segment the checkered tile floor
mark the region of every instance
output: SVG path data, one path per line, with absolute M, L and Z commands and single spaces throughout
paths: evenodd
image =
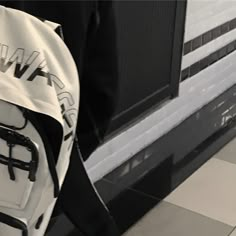
M 151 211 L 147 214 L 135 225 L 124 234 L 124 236 L 236 236 L 236 139 L 227 145 L 211 159 L 206 163 L 173 192 L 167 197 Z

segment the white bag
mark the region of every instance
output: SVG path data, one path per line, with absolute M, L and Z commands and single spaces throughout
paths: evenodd
M 0 236 L 43 236 L 47 226 L 61 186 L 68 168 L 71 151 L 75 135 L 79 103 L 79 80 L 77 70 L 71 54 L 61 38 L 56 34 L 52 27 L 53 24 L 45 23 L 35 17 L 20 11 L 0 6 Z

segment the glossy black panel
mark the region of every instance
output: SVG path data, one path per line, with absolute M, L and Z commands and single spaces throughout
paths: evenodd
M 160 202 L 159 200 L 148 196 L 145 194 L 132 190 L 128 189 L 114 199 L 108 206 L 116 222 L 121 233 L 123 233 L 130 227 L 134 224 L 150 210 Z

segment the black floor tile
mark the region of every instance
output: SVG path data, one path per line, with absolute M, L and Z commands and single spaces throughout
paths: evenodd
M 212 38 L 215 39 L 221 36 L 221 26 L 217 26 L 219 27 L 214 28 L 212 32 Z
M 199 61 L 190 66 L 190 77 L 194 76 L 196 74 L 200 71 L 200 62 Z
M 190 42 L 185 43 L 184 48 L 184 55 L 185 55 L 191 52 L 192 48 L 192 41 L 188 41 Z
M 230 29 L 230 23 L 228 22 L 224 24 L 221 26 L 221 33 L 223 34 L 227 33 Z
M 203 58 L 200 62 L 200 71 L 208 67 L 209 63 L 209 58 L 207 57 L 205 58 Z
M 202 35 L 200 35 L 200 36 L 194 39 L 193 38 L 192 45 L 192 49 L 195 50 L 200 47 L 201 47 L 202 43 Z
M 228 44 L 227 48 L 227 52 L 230 53 L 236 49 L 234 47 L 235 43 L 233 42 L 229 44 Z
M 220 59 L 227 55 L 227 46 L 222 48 L 218 51 L 219 55 L 219 57 L 218 55 L 219 59 Z
M 236 19 L 234 19 L 230 21 L 230 25 L 228 26 L 230 26 L 230 30 L 232 30 L 236 28 Z
M 213 64 L 214 63 L 218 60 L 218 51 L 217 51 L 213 53 L 209 56 L 209 65 Z
M 181 72 L 181 81 L 182 81 L 186 80 L 189 76 L 190 75 L 189 71 L 189 67 L 185 69 Z
M 204 34 L 203 35 L 203 43 L 202 44 L 204 45 L 211 41 L 212 39 L 212 31 L 209 31 Z

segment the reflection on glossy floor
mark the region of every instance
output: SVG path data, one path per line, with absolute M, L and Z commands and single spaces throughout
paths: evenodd
M 116 207 L 111 209 L 113 214 L 115 212 L 117 222 L 121 231 L 125 231 L 129 225 L 136 220 L 131 217 L 137 217 L 146 209 L 154 208 L 124 234 L 123 236 L 236 236 L 236 143 L 236 139 L 227 145 L 184 182 L 174 191 L 170 194 L 162 201 L 155 195 L 155 191 L 143 193 L 140 189 L 129 189 L 119 203 Z M 73 231 L 73 226 L 65 216 L 62 216 L 47 236 L 85 236 L 77 231 Z M 130 218 L 123 215 L 127 210 L 135 212 Z M 122 199 L 129 199 L 128 202 Z M 159 178 L 155 174 L 154 178 Z M 106 184 L 110 184 L 108 181 Z
M 124 236 L 209 236 L 236 236 L 236 139 L 226 146 L 190 177 L 173 192 L 148 213 L 135 225 L 124 234 Z

